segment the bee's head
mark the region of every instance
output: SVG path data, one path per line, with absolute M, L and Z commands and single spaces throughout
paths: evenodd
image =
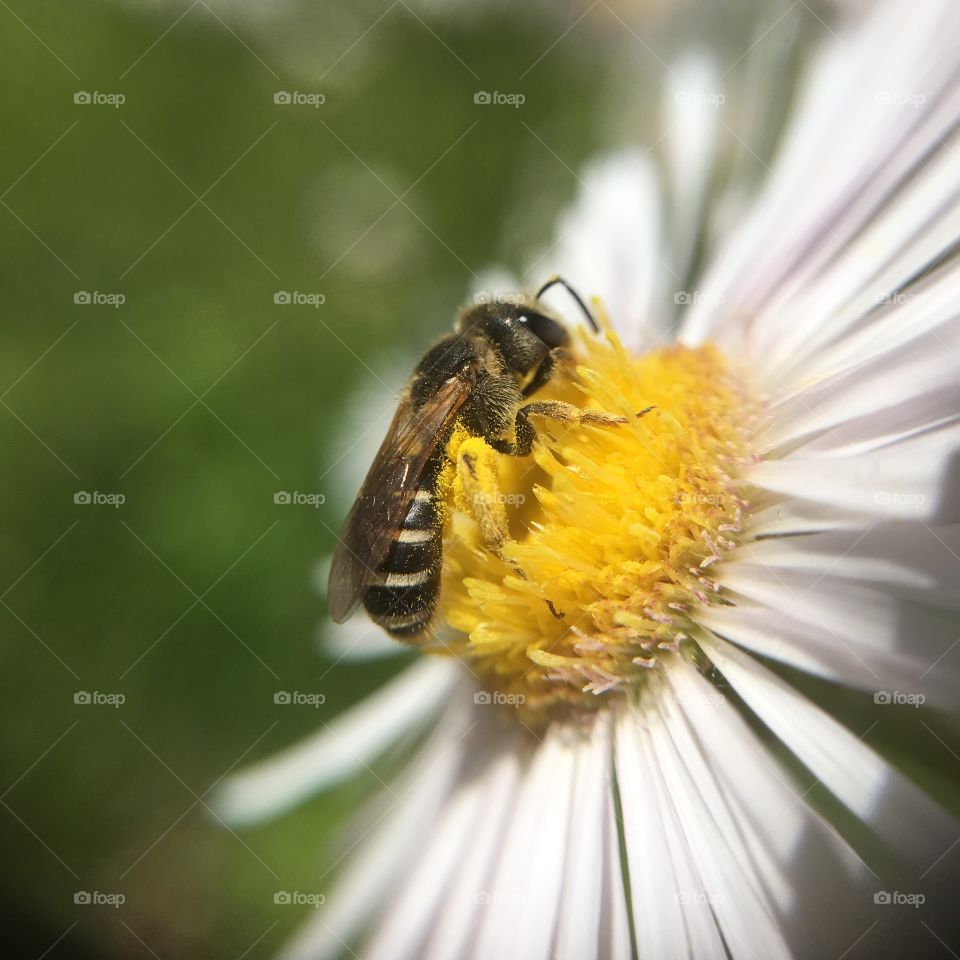
M 542 312 L 537 304 L 490 302 L 470 307 L 461 315 L 458 327 L 463 334 L 483 337 L 497 350 L 506 368 L 520 374 L 526 374 L 540 364 L 551 350 L 567 345 L 569 338 L 567 331 L 561 323 Z

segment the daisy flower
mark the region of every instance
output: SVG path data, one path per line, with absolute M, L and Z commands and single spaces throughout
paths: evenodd
M 586 171 L 581 198 L 560 221 L 557 242 L 540 259 L 592 297 L 604 330 L 575 332 L 570 365 L 541 395 L 624 418 L 619 425 L 541 421 L 531 458 L 503 457 L 477 438 L 455 434 L 440 487 L 447 513 L 438 636 L 416 663 L 310 740 L 232 779 L 220 795 L 220 809 L 241 824 L 277 813 L 402 748 L 411 757 L 363 821 L 322 907 L 283 954 L 288 958 L 599 960 L 947 955 L 954 945 L 949 898 L 960 839 L 956 820 L 872 747 L 809 696 L 810 685 L 872 694 L 878 723 L 906 704 L 956 710 L 958 673 L 960 370 L 960 85 L 956 82 L 960 19 L 948 0 L 909 5 L 893 0 L 829 37 L 805 67 L 777 153 L 762 183 L 748 192 L 731 173 L 721 202 L 708 190 L 734 133 L 709 95 L 720 88 L 708 58 L 691 56 L 671 83 L 663 176 L 649 154 L 620 153 Z M 510 534 L 494 549 L 485 526 L 491 518 Z M 371 626 L 345 625 L 344 652 Z M 471 475 L 454 467 L 466 450 L 478 468 Z

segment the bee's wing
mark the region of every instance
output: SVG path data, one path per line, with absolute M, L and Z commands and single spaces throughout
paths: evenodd
M 356 609 L 365 588 L 377 582 L 376 571 L 386 557 L 407 514 L 429 460 L 472 389 L 470 381 L 457 378 L 449 381 L 430 399 L 415 411 L 408 398 L 402 401 L 344 525 L 343 531 L 334 553 L 328 583 L 328 599 L 331 618 L 338 623 L 344 622 Z

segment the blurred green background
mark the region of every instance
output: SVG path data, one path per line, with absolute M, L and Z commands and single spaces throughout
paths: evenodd
M 355 782 L 266 827 L 231 835 L 197 802 L 226 770 L 295 742 L 381 681 L 398 663 L 331 666 L 311 642 L 324 612 L 313 586 L 314 566 L 331 545 L 348 492 L 330 490 L 347 396 L 376 377 L 392 385 L 403 379 L 390 346 L 409 356 L 447 327 L 476 270 L 545 240 L 557 209 L 577 188 L 572 172 L 610 136 L 596 106 L 610 66 L 596 56 L 601 17 L 553 50 L 522 80 L 526 109 L 473 105 L 476 90 L 517 88 L 518 77 L 573 22 L 495 9 L 463 21 L 400 4 L 242 6 L 10 0 L 0 6 L 4 149 L 0 155 L 0 241 L 5 274 L 0 431 L 5 465 L 2 607 L 3 910 L 13 957 L 107 957 L 268 956 L 303 918 L 303 908 L 274 906 L 275 890 L 316 890 L 324 840 L 366 787 Z M 323 710 L 273 704 L 277 690 L 323 691 Z M 272 502 L 277 490 L 321 492 L 329 499 L 321 509 Z M 77 891 L 123 894 L 123 907 L 73 904 Z M 74 704 L 77 691 L 123 694 L 123 706 Z M 273 103 L 277 91 L 324 94 L 323 106 Z M 273 303 L 279 291 L 323 294 L 323 306 Z M 73 502 L 82 491 L 123 495 L 122 507 Z M 77 92 L 124 95 L 123 105 L 73 102 Z M 81 292 L 124 296 L 122 305 L 73 303 Z M 512 250 L 503 248 L 503 223 L 517 224 Z M 522 127 L 523 120 L 557 153 L 559 160 Z
M 408 359 L 444 329 L 478 273 L 492 261 L 516 265 L 548 240 L 557 212 L 574 196 L 583 162 L 620 143 L 651 143 L 658 71 L 686 36 L 743 50 L 751 19 L 684 6 L 651 13 L 639 4 L 510 7 L 362 2 L 345 5 L 1 0 L 2 150 L 0 154 L 0 254 L 5 270 L 0 361 L 0 442 L 4 446 L 2 628 L 3 926 L 11 957 L 267 957 L 303 917 L 300 908 L 274 906 L 275 890 L 314 890 L 337 825 L 369 785 L 364 777 L 269 825 L 233 834 L 206 811 L 207 792 L 226 771 L 291 744 L 383 681 L 399 663 L 334 664 L 313 642 L 325 612 L 314 587 L 316 565 L 331 546 L 351 491 L 336 489 L 345 408 L 356 391 L 402 381 Z M 278 689 L 324 692 L 322 709 L 275 705 Z M 479 89 L 524 93 L 523 109 L 473 104 Z M 324 494 L 321 508 L 273 503 L 283 490 Z M 124 895 L 123 907 L 74 904 L 77 891 Z M 324 95 L 323 105 L 273 102 L 278 91 Z M 77 693 L 123 694 L 122 706 L 75 703 Z M 323 296 L 322 306 L 274 302 L 281 291 Z M 84 493 L 125 497 L 123 504 L 74 502 Z

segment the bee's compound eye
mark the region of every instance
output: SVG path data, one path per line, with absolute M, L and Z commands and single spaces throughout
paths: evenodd
M 545 345 L 551 349 L 565 345 L 568 341 L 568 335 L 566 329 L 558 322 L 547 316 L 525 309 L 518 317 L 519 322 L 539 338 Z

